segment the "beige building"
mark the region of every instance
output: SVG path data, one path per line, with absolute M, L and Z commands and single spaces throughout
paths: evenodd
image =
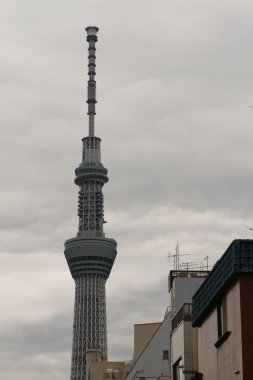
M 95 349 L 89 349 L 87 352 L 87 380 L 106 380 L 117 379 L 121 380 L 125 378 L 130 369 L 131 364 L 126 362 L 119 362 L 101 361 L 101 350 Z
M 136 324 L 134 326 L 134 350 L 133 361 L 135 362 L 139 357 L 153 336 L 160 326 L 162 322 L 156 322 L 158 323 L 154 323 Z

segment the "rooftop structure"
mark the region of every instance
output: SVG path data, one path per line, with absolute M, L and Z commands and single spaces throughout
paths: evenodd
M 184 303 L 191 303 L 193 295 L 203 282 L 208 275 L 210 271 L 202 270 L 174 270 L 170 272 L 168 278 L 169 303 L 167 311 L 171 311 L 176 312 L 181 308 Z
M 169 291 L 171 290 L 174 279 L 179 278 L 202 278 L 200 279 L 206 278 L 209 273 L 209 271 L 207 270 L 171 270 L 169 274 L 168 281 Z
M 97 33 L 99 28 L 92 26 L 86 28 L 89 47 L 88 64 L 88 97 L 89 135 L 82 139 L 83 144 L 82 161 L 76 171 L 75 185 L 79 186 L 78 207 L 79 224 L 77 237 L 65 241 L 65 256 L 72 276 L 75 282 L 75 297 L 72 353 L 71 380 L 86 380 L 86 356 L 88 348 L 101 350 L 101 360 L 107 360 L 106 304 L 105 285 L 117 254 L 116 249 L 117 244 L 115 240 L 106 238 L 103 230 L 104 216 L 103 185 L 108 181 L 107 170 L 101 163 L 100 138 L 95 137 L 96 93 L 95 69 Z

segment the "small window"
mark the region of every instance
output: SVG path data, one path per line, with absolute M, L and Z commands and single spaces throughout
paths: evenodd
M 164 350 L 163 353 L 163 360 L 169 360 L 169 351 L 168 350 Z
M 217 331 L 218 339 L 214 344 L 216 348 L 219 348 L 227 339 L 230 335 L 232 331 L 228 331 L 227 320 L 227 300 L 225 296 L 217 305 Z
M 217 321 L 218 335 L 218 339 L 226 333 L 227 329 L 227 306 L 226 297 L 225 297 L 218 303 L 217 308 Z

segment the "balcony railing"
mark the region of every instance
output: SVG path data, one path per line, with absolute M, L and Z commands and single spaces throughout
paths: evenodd
M 181 322 L 182 321 L 191 321 L 192 317 L 192 304 L 188 303 L 185 303 L 175 316 L 172 321 L 172 332 Z

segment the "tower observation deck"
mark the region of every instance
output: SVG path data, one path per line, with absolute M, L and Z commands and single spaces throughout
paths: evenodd
M 72 350 L 71 380 L 86 380 L 86 349 L 96 348 L 101 350 L 103 360 L 107 360 L 106 301 L 105 284 L 114 262 L 117 253 L 116 249 L 117 245 L 116 241 L 105 237 L 103 230 L 104 218 L 104 204 L 102 191 L 104 184 L 108 181 L 107 170 L 101 163 L 100 143 L 102 139 L 95 137 L 96 93 L 95 69 L 97 33 L 99 29 L 93 26 L 86 27 L 88 47 L 88 94 L 87 98 L 89 122 L 89 135 L 83 138 L 82 162 L 75 171 L 76 176 L 75 183 L 79 187 L 78 204 L 78 211 L 79 223 L 77 237 L 65 241 L 65 256 L 72 276 L 75 282 L 75 297 Z

